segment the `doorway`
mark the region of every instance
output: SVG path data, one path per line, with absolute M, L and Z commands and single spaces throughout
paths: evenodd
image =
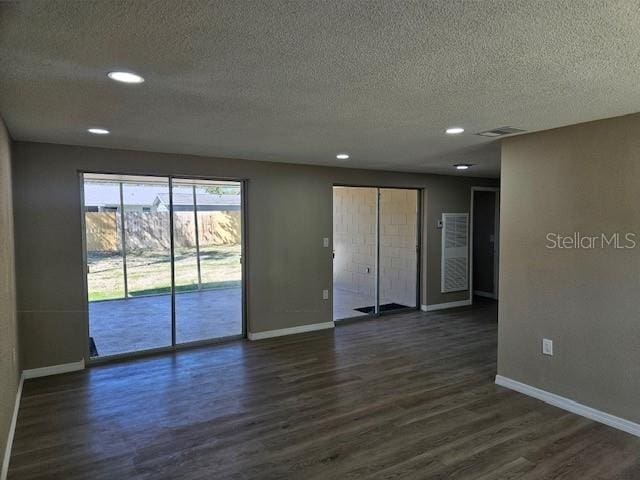
M 419 285 L 419 233 L 420 191 L 415 189 L 339 186 L 333 186 L 333 237 L 334 241 L 333 264 L 333 318 L 337 320 L 369 316 L 417 308 Z
M 497 300 L 499 285 L 498 277 L 499 267 L 499 203 L 500 194 L 498 188 L 484 187 L 472 187 L 472 221 L 471 282 L 471 290 L 475 296 Z
M 161 350 L 243 336 L 244 332 L 243 283 L 243 201 L 242 182 L 153 176 L 99 174 L 83 173 L 82 177 L 84 237 L 90 360 L 126 356 L 142 352 Z

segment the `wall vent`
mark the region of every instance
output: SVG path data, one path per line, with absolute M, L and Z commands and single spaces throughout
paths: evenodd
M 477 133 L 476 135 L 487 137 L 497 137 L 510 134 L 524 132 L 525 130 L 507 126 L 503 126 L 490 130 Z
M 468 271 L 469 267 L 468 263 L 469 249 L 468 229 L 469 217 L 469 213 L 442 213 L 442 219 L 443 223 L 442 238 L 441 279 L 441 292 L 443 293 L 468 290 Z

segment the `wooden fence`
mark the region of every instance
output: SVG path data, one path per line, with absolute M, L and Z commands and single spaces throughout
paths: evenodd
M 146 250 L 166 250 L 170 248 L 170 225 L 169 212 L 126 212 L 124 218 L 126 234 L 125 238 L 127 251 Z M 235 245 L 241 242 L 241 222 L 240 211 L 216 211 L 214 212 L 198 212 L 198 229 L 200 246 L 225 245 Z M 86 212 L 85 217 L 87 252 L 116 252 L 121 250 L 121 223 L 120 214 L 115 212 Z M 193 212 L 176 212 L 174 216 L 175 244 L 176 248 L 185 247 L 195 247 L 196 243 L 195 221 Z

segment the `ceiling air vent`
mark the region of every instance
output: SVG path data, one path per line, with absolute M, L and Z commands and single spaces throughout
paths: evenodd
M 487 137 L 497 137 L 510 134 L 524 132 L 525 130 L 507 126 L 503 126 L 490 130 L 477 133 L 476 135 Z

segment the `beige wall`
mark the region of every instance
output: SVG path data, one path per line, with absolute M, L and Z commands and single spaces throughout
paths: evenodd
M 13 205 L 12 199 L 11 168 L 11 141 L 0 117 L 0 466 L 5 452 L 7 438 L 14 408 L 17 389 L 19 384 L 20 372 L 16 315 L 16 296 L 15 285 Z
M 82 257 L 82 245 L 79 179 L 78 170 L 142 174 L 146 173 L 236 178 L 247 178 L 248 298 L 248 330 L 254 332 L 332 321 L 331 301 L 322 301 L 322 289 L 331 289 L 332 279 L 331 248 L 322 247 L 322 237 L 332 237 L 332 185 L 337 184 L 425 188 L 426 204 L 423 238 L 428 268 L 423 269 L 422 301 L 432 304 L 468 299 L 468 292 L 440 293 L 440 253 L 441 231 L 436 228 L 436 221 L 443 212 L 469 212 L 471 185 L 495 185 L 497 180 L 320 167 L 275 163 L 46 144 L 14 142 L 15 211 L 19 322 L 25 369 L 76 361 L 86 354 L 87 332 Z
M 633 249 L 547 249 L 547 233 L 593 235 L 632 232 L 640 237 L 640 115 L 631 115 L 512 138 L 505 141 L 502 149 L 499 341 L 498 374 L 574 400 L 589 406 L 640 423 L 640 301 L 640 245 Z M 554 340 L 554 356 L 543 356 L 540 351 L 542 337 Z

